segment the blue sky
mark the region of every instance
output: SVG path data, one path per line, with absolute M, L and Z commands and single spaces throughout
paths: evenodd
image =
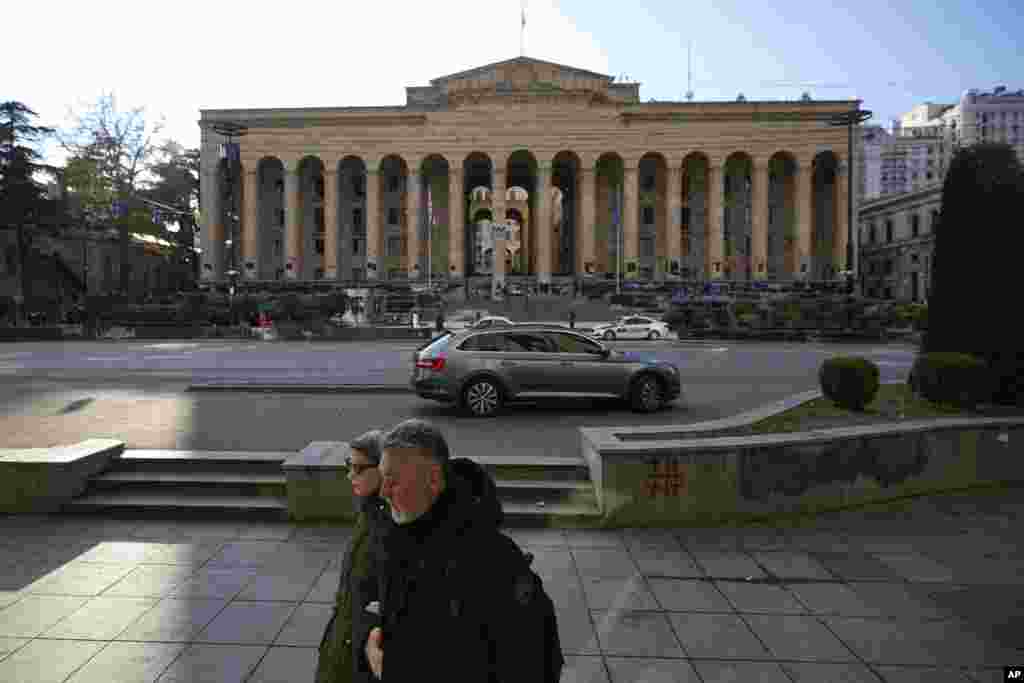
M 91 3 L 57 0 L 45 5 L 46 30 L 5 31 L 6 55 L 31 54 L 31 70 L 8 68 L 0 85 L 0 99 L 18 99 L 38 111 L 42 125 L 64 126 L 68 106 L 80 109 L 108 90 L 117 96 L 119 109 L 145 106 L 149 121 L 166 120 L 161 137 L 171 137 L 188 146 L 198 145 L 200 108 L 336 106 L 402 104 L 406 85 L 425 85 L 431 78 L 519 55 L 521 0 L 435 0 L 431 2 L 259 3 L 187 0 L 162 5 L 124 0 L 96 0 Z M 805 89 L 816 99 L 860 98 L 881 125 L 923 101 L 954 103 L 967 87 L 1024 89 L 1023 9 L 1008 0 L 910 2 L 902 7 L 878 0 L 865 0 L 845 8 L 833 2 L 682 2 L 662 0 L 628 3 L 601 3 L 590 0 L 527 0 L 526 55 L 641 81 L 641 99 L 682 100 L 687 88 L 687 44 L 693 40 L 693 88 L 696 100 L 732 100 L 741 92 L 749 99 L 797 99 Z M 6 27 L 40 26 L 39 5 L 20 2 L 3 10 Z M 50 162 L 59 163 L 61 157 L 52 146 L 47 150 Z M 768 87 L 777 82 L 812 85 Z

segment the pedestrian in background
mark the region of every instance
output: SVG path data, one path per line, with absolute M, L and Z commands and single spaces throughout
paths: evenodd
M 346 463 L 357 514 L 353 535 L 343 561 L 333 614 L 326 627 L 319 649 L 316 683 L 345 683 L 367 679 L 365 674 L 356 675 L 356 669 L 352 657 L 352 610 L 362 602 L 353 591 L 368 574 L 370 531 L 384 513 L 382 501 L 379 496 L 381 478 L 378 469 L 381 456 L 380 444 L 383 433 L 379 430 L 370 430 L 350 441 L 350 454 Z

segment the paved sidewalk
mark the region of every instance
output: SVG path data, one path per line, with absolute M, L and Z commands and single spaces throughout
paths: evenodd
M 916 500 L 903 511 L 844 512 L 791 528 L 631 530 L 609 532 L 511 529 L 507 532 L 536 555 L 535 565 L 556 605 L 567 666 L 563 680 L 589 683 L 771 681 L 823 682 L 998 681 L 1002 666 L 1024 663 L 1024 553 L 1020 541 L 1024 507 L 1019 490 L 1001 496 L 947 496 Z M 209 683 L 312 681 L 319 642 L 337 586 L 341 553 L 350 533 L 348 527 L 229 522 L 119 521 L 100 517 L 0 516 L 0 680 L 20 683 L 142 681 Z

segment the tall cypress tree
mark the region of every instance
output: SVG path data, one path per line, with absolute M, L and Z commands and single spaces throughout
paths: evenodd
M 1020 289 L 1020 236 L 1022 225 L 1021 211 L 1024 206 L 1024 170 L 1012 147 L 999 143 L 983 143 L 960 149 L 952 160 L 943 185 L 939 225 L 935 228 L 928 329 L 921 344 L 924 352 L 950 351 L 974 354 L 985 359 L 996 372 L 995 398 L 999 403 L 1019 402 L 1024 381 L 1024 338 L 1017 324 L 1012 296 Z
M 27 232 L 28 226 L 36 226 L 53 213 L 53 202 L 47 200 L 45 188 L 34 179 L 35 174 L 51 169 L 47 165 L 40 163 L 41 156 L 33 146 L 54 132 L 52 128 L 31 125 L 32 120 L 37 114 L 24 104 L 16 101 L 0 102 L 0 229 L 16 230 L 21 294 L 24 298 L 29 292 L 29 275 L 26 267 L 27 255 L 31 242 L 31 236 Z

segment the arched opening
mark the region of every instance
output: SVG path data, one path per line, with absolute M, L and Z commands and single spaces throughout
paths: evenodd
M 422 162 L 421 171 L 424 197 L 421 203 L 424 215 L 423 228 L 419 241 L 421 254 L 420 263 L 423 276 L 435 281 L 446 276 L 451 235 L 449 204 L 449 182 L 450 168 L 447 159 L 437 154 L 431 154 Z
M 813 164 L 812 186 L 813 206 L 812 214 L 813 218 L 811 233 L 811 257 L 808 269 L 811 280 L 828 280 L 833 278 L 835 274 L 832 258 L 834 231 L 837 224 L 838 200 L 838 186 L 837 179 L 838 159 L 832 151 L 824 151 L 815 156 Z
M 529 194 L 526 189 L 516 186 L 508 189 L 506 199 L 505 221 L 513 225 L 511 237 L 506 242 L 507 255 L 505 272 L 509 274 L 525 274 L 524 265 L 522 235 L 529 216 Z
M 680 277 L 685 280 L 706 279 L 710 272 L 708 265 L 707 239 L 709 225 L 707 212 L 709 192 L 708 174 L 710 165 L 707 157 L 699 152 L 687 156 L 683 163 L 683 189 L 680 244 L 681 258 Z
M 550 227 L 541 225 L 537 202 L 538 183 L 537 162 L 533 154 L 525 150 L 517 150 L 510 155 L 506 164 L 506 191 L 505 215 L 500 218 L 506 221 L 509 216 L 508 209 L 517 209 L 520 214 L 520 231 L 517 245 L 509 245 L 518 250 L 520 258 L 516 270 L 505 270 L 510 274 L 520 274 L 537 273 L 539 266 L 539 247 L 542 239 L 552 240 Z
M 795 209 L 796 175 L 797 168 L 795 158 L 789 152 L 777 152 L 769 161 L 768 207 L 767 228 L 767 280 L 786 280 L 793 279 L 799 270 L 796 256 L 797 238 L 796 214 Z
M 739 152 L 729 156 L 723 168 L 723 278 L 731 280 L 750 280 L 752 276 L 752 159 L 747 153 Z
M 619 255 L 622 243 L 622 200 L 624 169 L 623 159 L 617 153 L 605 153 L 599 157 L 596 166 L 596 196 L 597 204 L 595 224 L 595 254 L 597 270 L 607 278 L 613 278 L 621 267 Z
M 265 157 L 259 161 L 257 169 L 258 202 L 257 279 L 268 280 L 281 280 L 284 276 L 284 233 L 285 229 L 284 166 L 281 160 L 273 157 Z
M 648 153 L 641 158 L 638 167 L 638 180 L 639 184 L 638 201 L 639 209 L 638 224 L 640 243 L 639 242 L 640 277 L 648 280 L 655 279 L 662 282 L 669 269 L 667 230 L 667 162 L 660 153 Z
M 299 232 L 297 236 L 288 238 L 298 245 L 296 253 L 288 255 L 296 258 L 286 262 L 286 272 L 291 267 L 294 279 L 307 281 L 322 278 L 323 272 L 322 261 L 325 247 L 324 222 L 324 183 L 323 162 L 318 158 L 309 156 L 302 159 L 299 165 Z
M 405 278 L 408 271 L 407 262 L 408 258 L 406 226 L 410 223 L 407 213 L 407 192 L 411 189 L 408 185 L 408 169 L 405 160 L 396 155 L 389 155 L 383 159 L 380 165 L 379 178 L 380 186 L 379 190 L 380 206 L 378 212 L 380 232 L 382 243 L 379 251 L 383 276 L 388 279 Z
M 480 207 L 473 210 L 470 224 L 472 228 L 470 244 L 472 245 L 471 260 L 470 267 L 473 275 L 488 275 L 493 273 L 494 241 L 490 225 L 493 221 L 493 211 L 489 208 Z
M 552 164 L 552 185 L 559 190 L 558 204 L 552 203 L 553 215 L 558 210 L 558 218 L 554 221 L 556 233 L 553 271 L 564 276 L 575 276 L 583 272 L 582 255 L 579 246 L 581 241 L 579 222 L 582 210 L 581 165 L 579 157 L 571 151 L 562 151 L 555 155 Z
M 367 168 L 363 159 L 355 156 L 346 156 L 340 161 L 337 174 L 339 237 L 337 245 L 338 251 L 337 260 L 340 279 L 362 281 L 366 279 L 367 213 L 366 198 Z
M 463 163 L 464 188 L 470 188 L 465 199 L 464 214 L 468 219 L 464 228 L 464 272 L 469 276 L 481 274 L 478 269 L 477 264 L 482 262 L 479 257 L 483 252 L 484 245 L 481 241 L 481 235 L 478 226 L 478 215 L 482 209 L 487 211 L 487 220 L 491 220 L 491 192 L 493 188 L 493 165 L 488 155 L 478 152 L 474 152 L 467 156 Z

